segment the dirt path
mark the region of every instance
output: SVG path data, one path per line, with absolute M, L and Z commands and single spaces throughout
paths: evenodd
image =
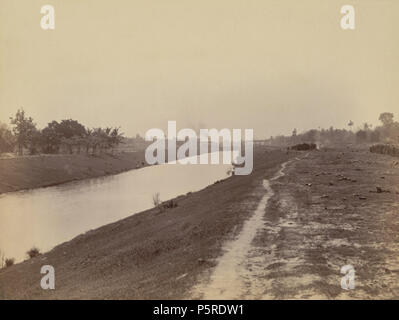
M 224 247 L 224 253 L 219 260 L 208 281 L 204 281 L 194 288 L 193 293 L 193 297 L 207 299 L 228 299 L 257 298 L 257 294 L 258 275 L 257 270 L 251 267 L 247 262 L 249 258 L 253 259 L 257 259 L 256 254 L 257 248 L 253 246 L 253 241 L 257 233 L 263 228 L 265 211 L 269 200 L 273 197 L 274 193 L 269 183 L 278 179 L 284 175 L 284 171 L 286 167 L 292 160 L 282 163 L 280 170 L 269 180 L 263 179 L 263 185 L 265 192 L 252 216 L 246 221 L 239 235 L 233 240 L 226 243 Z

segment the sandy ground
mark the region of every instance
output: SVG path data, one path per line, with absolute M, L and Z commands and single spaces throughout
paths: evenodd
M 50 186 L 81 179 L 90 178 L 113 174 L 143 166 L 145 160 L 143 151 L 120 153 L 113 155 L 107 154 L 91 156 L 74 154 L 44 155 L 27 156 L 10 158 L 0 158 L 0 193 L 10 192 L 25 189 Z
M 215 184 L 201 191 L 177 198 L 178 207 L 161 212 L 153 209 L 89 232 L 57 247 L 50 252 L 6 269 L 0 270 L 0 298 L 9 299 L 98 298 L 135 299 L 228 298 L 261 299 L 368 299 L 399 298 L 399 183 L 399 168 L 392 157 L 370 153 L 366 151 L 345 148 L 308 152 L 290 152 L 255 150 L 255 169 L 250 176 L 236 176 Z M 56 272 L 56 290 L 46 291 L 40 288 L 40 267 L 45 264 L 54 265 Z M 355 273 L 355 290 L 342 290 L 340 268 L 348 264 L 354 265 Z

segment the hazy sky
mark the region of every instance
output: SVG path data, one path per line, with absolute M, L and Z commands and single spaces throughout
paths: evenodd
M 358 125 L 366 121 L 376 123 L 380 112 L 387 111 L 396 113 L 399 119 L 399 0 L 326 1 L 270 0 L 56 0 L 0 0 L 0 121 L 5 122 L 21 105 L 41 128 L 52 120 L 73 118 L 90 127 L 103 126 L 120 126 L 127 135 L 141 134 L 153 127 L 166 128 L 167 120 L 176 120 L 178 128 L 254 128 L 256 137 L 290 133 L 295 126 L 300 131 L 315 127 L 345 127 L 350 118 Z M 342 30 L 340 26 L 340 7 L 346 4 L 354 5 L 356 12 L 356 30 Z M 40 27 L 40 7 L 46 3 L 55 6 L 55 30 L 44 31 Z

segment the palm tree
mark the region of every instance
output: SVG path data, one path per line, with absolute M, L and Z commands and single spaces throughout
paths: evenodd
M 348 125 L 350 129 L 351 132 L 352 130 L 352 126 L 353 128 L 354 123 L 351 119 L 348 124 Z

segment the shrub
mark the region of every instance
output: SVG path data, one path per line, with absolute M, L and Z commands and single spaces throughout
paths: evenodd
M 27 256 L 28 254 L 29 258 L 33 258 L 39 255 L 40 254 L 40 250 L 38 248 L 34 247 L 33 247 L 28 251 L 27 252 Z
M 8 258 L 6 259 L 5 260 L 5 267 L 9 267 L 13 265 L 15 261 L 14 258 Z
M 313 143 L 307 144 L 309 143 L 301 143 L 303 144 L 298 144 L 293 146 L 290 148 L 291 150 L 304 151 L 313 150 L 317 149 L 317 145 Z
M 173 200 L 170 200 L 162 204 L 163 208 L 165 209 L 174 208 L 178 206 L 177 202 L 172 199 Z
M 387 144 L 375 144 L 369 148 L 370 152 L 374 153 L 387 154 L 389 155 L 398 157 L 399 155 L 399 148 L 395 146 Z

